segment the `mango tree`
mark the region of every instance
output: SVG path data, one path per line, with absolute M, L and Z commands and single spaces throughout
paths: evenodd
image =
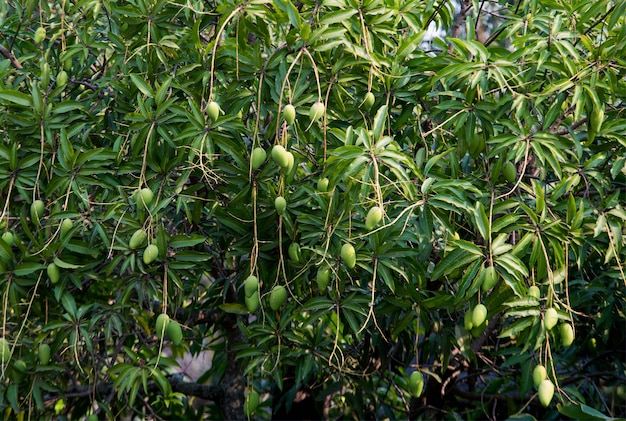
M 0 54 L 0 253 L 2 324 L 0 334 L 0 407 L 5 418 L 114 419 L 129 415 L 147 419 L 392 418 L 535 419 L 544 418 L 603 419 L 626 416 L 624 211 L 625 191 L 626 3 L 612 0 L 562 2 L 519 0 L 514 2 L 250 0 L 246 2 L 185 0 L 61 1 L 9 0 L 0 4 Z M 188 364 L 202 357 L 199 372 Z

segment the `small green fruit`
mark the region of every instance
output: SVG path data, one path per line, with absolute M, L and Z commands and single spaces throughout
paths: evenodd
M 45 343 L 41 343 L 38 348 L 38 358 L 41 365 L 46 365 L 49 363 L 50 359 L 51 350 L 49 345 Z
M 381 208 L 377 206 L 373 206 L 369 211 L 366 218 L 365 226 L 368 231 L 371 231 L 382 219 L 383 213 Z
M 557 324 L 558 320 L 558 316 L 557 311 L 553 308 L 549 308 L 545 311 L 544 316 L 544 325 L 547 330 L 551 330 Z
M 144 264 L 149 264 L 156 260 L 159 254 L 159 250 L 157 245 L 153 244 L 149 244 L 144 250 L 143 256 L 143 260 Z
M 538 390 L 538 394 L 540 402 L 543 407 L 548 407 L 552 399 L 554 392 L 554 384 L 548 379 L 544 379 L 539 385 Z
M 295 121 L 296 113 L 295 107 L 291 104 L 288 104 L 284 106 L 283 111 L 283 117 L 288 125 L 292 125 Z
M 473 337 L 477 337 L 483 334 L 486 329 L 488 325 L 488 320 L 485 320 L 482 324 L 477 326 L 475 324 L 472 328 L 471 331 L 470 331 Z
M 355 267 L 356 263 L 356 253 L 354 247 L 350 244 L 347 243 L 342 246 L 341 253 L 341 257 L 346 266 L 351 269 Z
M 256 291 L 253 295 L 245 297 L 245 303 L 247 308 L 250 313 L 254 313 L 258 308 L 260 303 L 259 299 L 259 295 Z
M 573 343 L 574 339 L 574 333 L 573 328 L 570 324 L 566 323 L 564 323 L 559 326 L 559 330 L 561 339 L 561 342 L 564 347 L 568 347 L 569 346 Z
M 246 397 L 245 396 L 244 409 L 245 416 L 249 418 L 254 412 L 258 406 L 260 398 L 258 393 L 255 391 L 250 391 Z
M 33 40 L 36 44 L 40 44 L 45 40 L 46 36 L 46 32 L 45 28 L 40 26 L 36 30 L 34 35 Z
M 467 331 L 471 331 L 474 326 L 473 323 L 472 319 L 473 315 L 473 311 L 469 310 L 471 311 L 466 311 L 464 315 L 464 326 Z
M 68 232 L 72 230 L 73 226 L 73 222 L 70 218 L 66 218 L 62 221 L 61 226 L 61 232 L 60 230 L 61 237 L 65 237 L 68 233 Z
M 207 105 L 207 114 L 211 121 L 215 121 L 218 119 L 220 111 L 220 106 L 217 102 L 213 101 L 210 101 Z
M 49 279 L 52 284 L 56 284 L 59 281 L 60 277 L 60 271 L 58 267 L 55 263 L 50 263 L 47 267 L 47 274 Z
M 495 286 L 498 280 L 498 276 L 495 267 L 492 265 L 485 269 L 484 277 L 481 286 L 483 291 L 486 292 Z
M 163 338 L 163 334 L 165 333 L 170 322 L 170 320 L 169 316 L 165 313 L 161 313 L 157 316 L 155 328 L 156 328 L 156 333 L 158 338 L 161 339 Z
M 596 350 L 598 345 L 597 340 L 595 337 L 590 337 L 587 344 L 588 348 L 592 351 L 594 351 Z
M 146 187 L 141 189 L 138 196 L 139 200 L 139 204 L 140 204 L 147 207 L 148 206 L 152 203 L 154 196 L 154 194 L 150 188 Z
M 517 175 L 517 170 L 515 166 L 512 162 L 508 161 L 504 164 L 502 171 L 503 176 L 505 180 L 509 183 L 513 183 L 516 181 Z
M 44 90 L 47 89 L 50 81 L 50 67 L 47 61 L 42 61 L 41 65 L 40 66 L 40 80 L 41 86 Z
M 67 84 L 68 76 L 66 71 L 65 70 L 61 70 L 58 74 L 56 79 L 56 83 L 57 87 L 63 87 Z
M 325 291 L 330 280 L 330 272 L 331 274 L 330 268 L 326 267 L 320 267 L 317 272 L 317 277 L 316 279 L 318 288 L 321 292 Z
M 250 275 L 245 279 L 244 284 L 244 292 L 246 297 L 250 297 L 258 292 L 258 287 L 259 283 L 257 277 L 253 275 Z
M 538 301 L 540 298 L 540 289 L 535 285 L 533 285 L 529 287 L 528 292 L 528 296 L 536 298 Z
M 277 311 L 282 305 L 285 301 L 287 297 L 287 291 L 283 285 L 277 285 L 271 290 L 269 299 L 272 310 Z
M 265 162 L 266 158 L 266 152 L 263 148 L 259 147 L 257 147 L 252 150 L 251 157 L 251 166 L 252 170 L 256 170 Z
M 369 110 L 373 105 L 375 101 L 375 97 L 373 93 L 369 90 L 364 97 L 362 104 L 361 104 L 364 109 Z
M 275 161 L 277 165 L 284 169 L 289 166 L 289 155 L 285 148 L 281 145 L 275 145 L 272 149 L 271 155 L 273 160 Z
M 24 360 L 20 359 L 19 359 L 15 361 L 14 365 L 15 369 L 21 373 L 25 373 L 27 369 L 27 366 Z
M 329 180 L 328 178 L 320 178 L 318 181 L 317 186 L 317 190 L 320 192 L 328 192 Z
M 182 341 L 183 336 L 182 329 L 179 323 L 175 320 L 171 320 L 167 325 L 166 329 L 166 333 L 174 345 L 179 345 Z
M 40 224 L 40 220 L 44 213 L 45 207 L 44 202 L 41 200 L 35 200 L 32 204 L 30 210 L 31 221 L 36 224 L 38 225 Z
M 292 153 L 288 151 L 287 154 L 288 163 L 286 167 L 283 168 L 286 174 L 290 174 L 292 171 L 294 167 L 295 163 L 295 159 Z
M 10 247 L 13 245 L 15 240 L 14 237 L 13 233 L 9 231 L 3 233 L 1 237 L 4 242 Z
M 13 369 L 9 376 L 10 380 L 14 381 L 15 383 L 19 383 L 23 381 L 25 377 L 27 366 L 25 362 L 21 359 L 16 359 L 13 364 Z
M 129 242 L 129 248 L 131 249 L 135 249 L 143 245 L 144 243 L 147 239 L 147 235 L 146 231 L 142 229 L 137 229 L 133 234 Z
M 90 414 L 87 418 L 87 421 L 98 421 L 98 416 L 95 414 L 94 413 Z
M 278 214 L 282 216 L 286 210 L 287 204 L 286 200 L 281 196 L 278 196 L 275 200 L 274 204 L 276 210 Z
M 537 365 L 534 369 L 532 375 L 533 381 L 533 383 L 537 388 L 543 380 L 547 379 L 547 371 L 544 365 Z
M 10 346 L 8 341 L 4 338 L 0 338 L 0 361 L 2 364 L 6 364 L 9 360 L 10 356 Z
M 483 304 L 478 304 L 474 309 L 472 313 L 472 322 L 475 328 L 476 327 L 482 325 L 485 321 L 487 317 L 487 313 L 488 313 L 486 306 Z
M 311 107 L 309 112 L 309 116 L 311 121 L 316 121 L 322 117 L 325 111 L 325 107 L 323 103 L 320 101 L 316 101 Z
M 421 396 L 423 389 L 424 383 L 424 379 L 423 375 L 420 371 L 416 370 L 411 373 L 409 380 L 409 388 L 412 395 L 417 398 Z
M 299 244 L 295 242 L 290 245 L 288 249 L 288 253 L 290 258 L 293 262 L 298 263 L 300 262 L 301 254 L 301 249 L 299 245 Z

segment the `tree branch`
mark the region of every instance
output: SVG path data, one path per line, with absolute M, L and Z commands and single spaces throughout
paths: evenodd
M 12 52 L 4 46 L 0 45 L 0 54 L 1 54 L 10 61 L 13 67 L 17 69 L 22 69 L 22 66 L 18 59 L 14 56 Z

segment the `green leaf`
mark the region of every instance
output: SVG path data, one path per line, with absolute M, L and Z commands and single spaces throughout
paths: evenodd
M 173 248 L 179 248 L 192 247 L 205 242 L 206 238 L 200 235 L 189 235 L 191 236 L 183 235 L 176 235 L 171 237 L 169 242 L 169 246 Z
M 384 130 L 387 117 L 387 105 L 383 105 L 383 106 L 379 108 L 375 116 L 373 125 L 372 130 L 372 136 L 375 143 L 382 137 L 383 130 Z
M 78 269 L 84 266 L 82 265 L 72 264 L 61 260 L 59 257 L 55 257 L 54 262 L 59 268 L 66 269 Z
M 476 202 L 474 209 L 474 218 L 475 222 L 480 234 L 485 241 L 490 241 L 490 230 L 489 219 L 486 214 L 485 209 L 481 202 Z
M 154 93 L 152 89 L 148 83 L 143 79 L 137 75 L 132 73 L 128 76 L 130 76 L 131 80 L 136 87 L 146 96 L 150 98 L 154 98 Z
M 0 100 L 4 100 L 26 107 L 32 107 L 32 101 L 31 97 L 18 91 L 8 90 L 0 90 Z
M 451 274 L 454 270 L 468 266 L 469 264 L 482 257 L 482 256 L 462 248 L 456 248 L 446 254 L 442 260 L 436 265 L 431 275 L 431 280 L 437 280 L 442 276 Z
M 324 14 L 319 21 L 319 25 L 327 25 L 329 26 L 338 23 L 349 22 L 352 17 L 359 11 L 355 9 L 349 10 L 338 10 Z
M 578 420 L 610 421 L 617 421 L 618 418 L 609 417 L 598 411 L 593 408 L 581 403 L 569 403 L 565 405 L 558 404 L 557 409 L 561 414 L 573 419 Z M 624 420 L 622 417 L 618 420 Z

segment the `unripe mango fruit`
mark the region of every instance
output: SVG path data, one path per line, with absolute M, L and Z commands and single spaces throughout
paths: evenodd
M 287 297 L 287 292 L 284 286 L 278 285 L 271 290 L 269 299 L 271 310 L 277 311 L 282 305 L 285 301 Z
M 282 196 L 278 196 L 275 200 L 274 205 L 278 215 L 283 215 L 285 211 L 287 206 L 287 202 L 286 201 Z
M 182 341 L 183 336 L 182 329 L 179 323 L 175 320 L 171 320 L 167 325 L 166 330 L 167 335 L 170 339 L 174 345 L 179 345 Z
M 0 361 L 2 364 L 6 364 L 9 360 L 10 356 L 10 346 L 8 341 L 4 338 L 0 338 Z
M 288 153 L 285 148 L 281 145 L 275 145 L 272 149 L 271 155 L 273 160 L 275 161 L 277 165 L 284 169 L 289 166 L 289 157 Z
M 60 231 L 61 237 L 65 237 L 69 231 L 73 228 L 73 221 L 68 218 L 64 218 L 61 224 L 61 229 Z
M 488 313 L 486 306 L 483 304 L 478 304 L 474 309 L 472 313 L 472 322 L 474 327 L 477 327 L 483 324 L 487 317 L 487 313 Z
M 65 70 L 61 70 L 58 74 L 56 79 L 56 83 L 57 87 L 63 87 L 67 84 L 68 76 L 66 71 Z
M 329 180 L 328 178 L 320 178 L 318 181 L 317 186 L 317 190 L 320 192 L 328 192 Z
M 367 110 L 371 109 L 375 101 L 375 97 L 373 93 L 369 90 L 364 97 L 362 104 L 362 107 Z
M 49 363 L 50 359 L 50 354 L 51 350 L 49 345 L 45 343 L 41 343 L 38 348 L 38 358 L 41 365 L 46 365 Z
M 33 40 L 36 44 L 40 44 L 45 40 L 46 36 L 46 32 L 45 28 L 40 26 L 36 30 L 34 35 Z
M 134 232 L 129 241 L 129 248 L 131 249 L 135 249 L 143 245 L 144 243 L 147 239 L 147 235 L 146 231 L 142 229 L 139 229 Z
M 409 378 L 409 389 L 412 395 L 417 398 L 421 396 L 423 390 L 424 382 L 423 374 L 417 370 L 412 372 Z
M 154 196 L 154 194 L 150 188 L 147 187 L 140 189 L 137 199 L 139 205 L 148 206 L 152 203 Z
M 144 264 L 149 264 L 156 260 L 159 254 L 159 250 L 157 245 L 153 244 L 149 244 L 144 250 L 143 256 L 143 260 Z
M 467 331 L 471 331 L 474 326 L 473 323 L 472 319 L 473 317 L 473 311 L 471 310 L 467 311 L 466 311 L 464 315 L 464 326 Z
M 162 339 L 165 332 L 170 322 L 170 320 L 169 316 L 165 313 L 160 313 L 157 317 L 155 326 L 157 337 L 160 339 Z
M 472 327 L 471 332 L 472 336 L 475 337 L 482 335 L 488 326 L 488 320 L 485 320 L 482 324 L 477 326 L 475 325 Z
M 547 379 L 547 371 L 544 365 L 537 365 L 534 369 L 532 375 L 533 381 L 533 383 L 537 388 L 543 380 Z
M 10 247 L 14 244 L 15 239 L 13 233 L 9 231 L 8 231 L 4 233 L 3 233 L 1 237 L 4 242 Z
M 517 170 L 515 166 L 511 161 L 507 161 L 504 165 L 502 169 L 502 174 L 505 180 L 510 183 L 514 183 L 516 181 L 517 175 Z
M 325 111 L 325 107 L 323 103 L 320 101 L 316 101 L 311 107 L 309 111 L 309 115 L 310 119 L 312 122 L 317 120 L 322 117 Z
M 247 308 L 250 313 L 254 313 L 258 308 L 260 303 L 259 296 L 258 292 L 256 292 L 250 296 L 246 296 L 244 300 Z
M 316 280 L 318 288 L 321 292 L 325 291 L 330 280 L 330 275 L 331 271 L 329 270 L 331 269 L 326 266 L 325 266 L 318 268 Z
M 540 289 L 535 285 L 533 285 L 529 287 L 528 291 L 528 295 L 529 297 L 533 297 L 539 300 L 540 296 Z
M 288 249 L 288 253 L 290 258 L 293 262 L 298 263 L 300 262 L 301 253 L 301 249 L 298 243 L 295 242 L 290 245 Z
M 257 147 L 252 150 L 251 155 L 251 166 L 252 170 L 256 170 L 265 162 L 266 158 L 266 152 L 263 148 L 259 147 Z
M 250 297 L 258 292 L 258 287 L 259 283 L 257 277 L 253 275 L 250 275 L 245 279 L 244 284 L 244 292 L 246 297 Z
M 47 274 L 49 279 L 52 284 L 56 284 L 59 281 L 60 277 L 60 271 L 56 264 L 54 263 L 50 263 L 47 267 Z
M 554 384 L 549 379 L 545 379 L 539 384 L 538 391 L 538 395 L 540 402 L 543 407 L 548 407 L 552 399 L 554 392 Z
M 485 269 L 485 271 L 481 287 L 484 292 L 488 291 L 495 286 L 498 280 L 497 272 L 494 266 L 492 265 Z
M 550 330 L 556 326 L 558 320 L 558 316 L 557 311 L 553 308 L 551 307 L 546 310 L 544 314 L 544 325 L 547 330 Z
M 212 120 L 210 121 L 215 121 L 218 119 L 220 111 L 220 105 L 215 101 L 211 101 L 207 104 L 206 113 L 207 111 L 207 116 Z
M 295 121 L 296 113 L 295 107 L 291 104 L 288 104 L 284 106 L 283 111 L 283 117 L 288 125 L 292 125 Z
M 574 333 L 573 328 L 570 324 L 566 323 L 559 325 L 559 329 L 561 340 L 561 342 L 564 347 L 568 347 L 569 346 L 573 343 L 574 339 Z
M 44 212 L 45 208 L 44 202 L 41 200 L 35 200 L 31 205 L 30 211 L 31 221 L 36 224 L 39 225 L 41 217 L 42 217 Z
M 244 411 L 245 415 L 249 418 L 254 412 L 258 406 L 260 398 L 258 393 L 255 391 L 250 391 L 246 397 L 245 396 L 244 407 Z
M 378 223 L 382 220 L 383 212 L 381 208 L 377 206 L 373 206 L 368 212 L 366 219 L 365 226 L 368 231 L 372 230 Z
M 356 263 L 356 253 L 354 247 L 350 244 L 347 243 L 342 246 L 341 251 L 341 257 L 346 266 L 351 269 L 355 267 Z

